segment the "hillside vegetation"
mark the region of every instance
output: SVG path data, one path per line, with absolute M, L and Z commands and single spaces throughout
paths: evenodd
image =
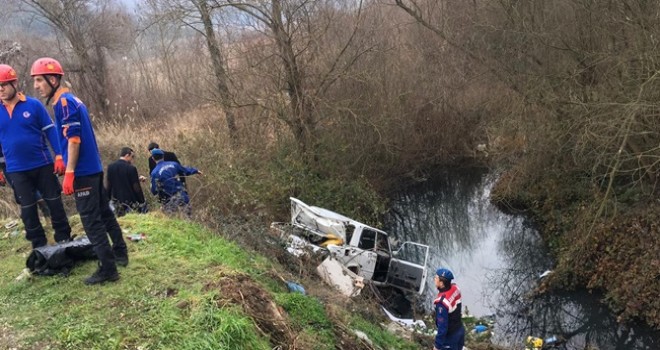
M 221 227 L 223 219 L 272 221 L 285 219 L 290 195 L 377 226 L 391 194 L 413 183 L 434 178 L 440 169 L 450 167 L 489 166 L 503 175 L 492 198 L 503 208 L 527 213 L 537 222 L 557 260 L 554 288 L 586 288 L 602 291 L 622 322 L 636 319 L 660 328 L 657 282 L 660 251 L 657 234 L 660 163 L 660 63 L 657 39 L 660 35 L 660 1 L 520 0 L 374 0 L 352 1 L 322 0 L 139 0 L 130 8 L 121 0 L 22 0 L 9 2 L 0 17 L 4 26 L 0 36 L 0 60 L 17 68 L 21 87 L 30 87 L 29 68 L 36 57 L 51 56 L 63 62 L 67 80 L 93 113 L 104 163 L 114 159 L 119 148 L 127 145 L 143 152 L 150 141 L 158 141 L 164 149 L 176 151 L 185 164 L 199 167 L 207 176 L 190 178 L 195 219 L 212 228 Z M 17 213 L 8 195 L 0 198 L 1 214 Z M 138 159 L 144 175 L 147 161 Z
M 277 263 L 228 241 L 218 234 L 192 222 L 170 219 L 155 213 L 144 215 L 129 215 L 118 220 L 127 234 L 142 233 L 147 237 L 139 242 L 128 242 L 131 260 L 128 268 L 120 268 L 121 278 L 119 282 L 93 287 L 84 286 L 81 280 L 96 268 L 96 262 L 90 261 L 75 268 L 69 276 L 38 277 L 21 275 L 30 243 L 4 229 L 0 243 L 0 349 L 195 349 L 377 349 L 418 349 L 420 345 L 398 338 L 381 328 L 367 309 L 362 311 L 352 302 L 317 288 L 306 286 L 314 294 L 304 295 L 288 292 L 283 280 L 295 278 Z M 358 338 L 353 330 L 359 330 L 368 336 L 372 344 Z M 80 233 L 81 227 L 74 216 L 74 233 Z

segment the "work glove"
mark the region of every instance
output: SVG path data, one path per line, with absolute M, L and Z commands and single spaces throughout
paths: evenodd
M 66 168 L 63 159 L 61 155 L 56 155 L 55 159 L 54 168 L 54 174 L 61 176 L 65 174 Z
M 73 171 L 66 171 L 64 177 L 64 178 L 62 186 L 63 192 L 65 195 L 70 195 L 74 193 L 74 180 L 75 176 Z
M 1 171 L 0 173 L 0 186 L 4 186 L 6 185 L 6 181 L 4 177 L 4 175 Z

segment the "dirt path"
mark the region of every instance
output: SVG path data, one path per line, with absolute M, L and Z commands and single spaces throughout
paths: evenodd
M 0 349 L 17 350 L 22 348 L 18 345 L 17 341 L 17 337 L 15 335 L 13 330 L 10 325 L 9 325 L 4 322 L 0 321 Z

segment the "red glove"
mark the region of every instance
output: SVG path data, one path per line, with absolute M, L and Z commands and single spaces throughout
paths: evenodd
M 0 186 L 4 186 L 6 185 L 6 181 L 2 172 L 0 172 Z
M 58 175 L 59 176 L 64 175 L 65 171 L 66 171 L 66 167 L 64 163 L 61 155 L 56 155 L 55 159 L 54 168 L 54 174 Z
M 74 193 L 74 184 L 73 186 L 75 176 L 73 171 L 66 171 L 64 177 L 62 188 L 63 188 L 63 193 L 66 195 L 70 195 Z

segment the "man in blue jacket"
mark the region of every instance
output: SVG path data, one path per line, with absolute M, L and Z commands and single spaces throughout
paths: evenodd
M 61 133 L 60 142 L 66 169 L 62 187 L 64 195 L 74 195 L 76 205 L 85 231 L 99 260 L 99 267 L 95 273 L 83 281 L 89 285 L 119 280 L 119 276 L 116 265 L 128 265 L 127 249 L 118 223 L 109 205 L 109 200 L 103 185 L 103 169 L 93 129 L 87 109 L 83 102 L 61 85 L 61 81 L 64 74 L 62 67 L 58 61 L 48 57 L 38 59 L 33 63 L 31 71 L 35 90 L 43 97 L 47 98 L 46 103 L 52 103 L 57 129 Z M 112 240 L 114 246 L 110 246 L 108 234 Z
M 184 185 L 182 184 L 181 179 L 194 174 L 202 174 L 198 169 L 190 167 L 185 167 L 176 162 L 164 160 L 165 152 L 155 147 L 151 152 L 156 165 L 154 169 L 151 173 L 151 190 L 152 194 L 157 195 L 159 200 L 163 206 L 163 210 L 168 213 L 174 213 L 180 210 L 184 212 L 189 217 L 190 213 L 189 197 Z
M 37 206 L 40 192 L 49 209 L 51 216 L 51 222 L 55 232 L 54 237 L 57 242 L 69 241 L 71 237 L 71 228 L 61 198 L 61 187 L 55 174 L 62 175 L 65 170 L 61 149 L 55 127 L 46 110 L 40 102 L 19 92 L 17 87 L 18 77 L 14 69 L 8 65 L 0 64 L 0 140 L 5 162 L 7 179 L 15 193 L 15 197 L 21 207 L 21 216 L 26 233 L 26 239 L 30 241 L 34 249 L 48 244 L 44 229 L 39 219 Z M 56 155 L 54 161 L 47 143 L 48 142 Z
M 437 328 L 437 333 L 434 345 L 434 350 L 462 350 L 464 345 L 465 330 L 462 321 L 462 303 L 460 291 L 456 285 L 450 282 L 454 279 L 453 273 L 449 270 L 444 268 L 438 268 L 434 277 L 435 286 L 438 290 L 438 295 L 434 301 L 435 313 L 435 320 Z

